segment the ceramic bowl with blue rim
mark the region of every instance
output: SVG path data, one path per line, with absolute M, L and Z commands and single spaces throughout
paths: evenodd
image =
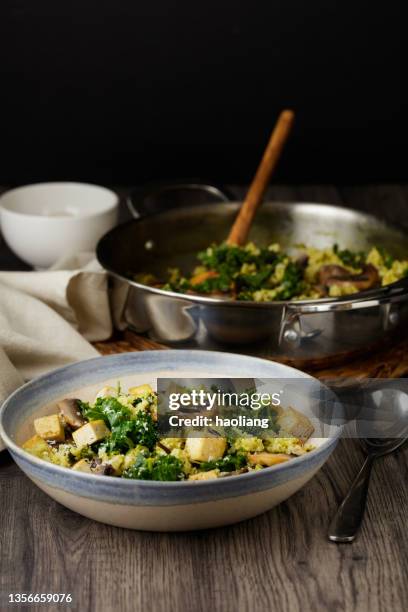
M 29 382 L 11 395 L 2 407 L 0 418 L 0 434 L 17 464 L 34 483 L 51 497 L 68 508 L 94 520 L 126 528 L 157 531 L 179 531 L 209 528 L 235 523 L 263 513 L 290 497 L 311 479 L 327 460 L 337 444 L 340 428 L 328 424 L 323 437 L 310 438 L 315 450 L 273 467 L 220 479 L 201 481 L 164 482 L 133 480 L 83 473 L 48 463 L 29 454 L 21 448 L 21 444 L 34 434 L 33 419 L 55 412 L 55 404 L 66 397 L 77 397 L 90 402 L 101 387 L 121 382 L 123 389 L 148 382 L 155 388 L 157 377 L 198 378 L 293 378 L 315 380 L 302 372 L 281 364 L 252 357 L 211 351 L 161 350 L 100 357 L 61 368 Z

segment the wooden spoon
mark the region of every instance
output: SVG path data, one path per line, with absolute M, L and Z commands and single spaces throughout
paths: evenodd
M 292 127 L 294 119 L 294 113 L 290 110 L 282 111 L 274 128 L 254 178 L 251 184 L 245 199 L 235 220 L 228 237 L 227 243 L 233 245 L 244 245 L 247 241 L 248 235 L 258 208 L 260 204 L 271 177 L 272 173 L 276 166 Z

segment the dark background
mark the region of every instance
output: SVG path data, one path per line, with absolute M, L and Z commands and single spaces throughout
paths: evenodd
M 357 183 L 407 180 L 407 117 L 406 20 L 402 12 L 403 3 L 393 0 L 377 3 L 324 0 L 217 0 L 100 0 L 92 3 L 86 0 L 0 0 L 1 97 L 0 102 L 1 140 L 0 181 L 3 185 L 53 179 L 89 180 L 109 184 L 135 184 L 157 179 L 194 176 L 241 183 L 249 181 L 280 108 L 293 107 L 297 114 L 296 128 L 276 177 L 278 181 Z

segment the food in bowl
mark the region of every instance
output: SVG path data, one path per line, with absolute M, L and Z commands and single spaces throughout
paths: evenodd
M 322 427 L 315 421 L 316 389 L 325 388 L 320 382 L 301 372 L 279 363 L 243 355 L 210 351 L 179 349 L 125 353 L 94 359 L 69 365 L 47 374 L 22 386 L 5 401 L 0 411 L 0 435 L 18 466 L 44 492 L 59 503 L 94 520 L 126 528 L 159 531 L 186 531 L 221 526 L 248 519 L 268 510 L 290 497 L 300 489 L 320 470 L 334 450 L 341 434 L 341 428 L 334 422 Z M 93 403 L 101 387 L 108 385 L 115 387 L 119 379 L 126 390 L 147 383 L 154 387 L 159 378 L 175 379 L 245 378 L 250 374 L 252 378 L 309 380 L 304 393 L 289 395 L 285 405 L 292 405 L 314 422 L 315 431 L 306 443 L 314 446 L 313 450 L 269 469 L 259 469 L 228 478 L 216 478 L 199 482 L 188 480 L 180 482 L 141 480 L 103 476 L 65 468 L 27 452 L 21 447 L 35 433 L 33 423 L 38 418 L 57 413 L 56 405 L 64 398 L 80 398 Z
M 236 300 L 262 302 L 289 300 L 304 300 L 331 297 L 339 297 L 390 284 L 408 276 L 408 260 L 397 260 L 384 250 L 375 246 L 367 252 L 359 252 L 340 248 L 336 244 L 329 248 L 321 249 L 312 247 L 298 246 L 290 253 L 284 252 L 279 244 L 272 244 L 267 247 L 259 247 L 252 242 L 243 247 L 227 244 L 213 245 L 197 254 L 200 265 L 195 268 L 191 274 L 184 276 L 178 268 L 170 269 L 168 278 L 163 282 L 151 274 L 137 275 L 135 279 L 140 282 L 174 292 L 230 297 Z
M 167 481 L 197 481 L 215 479 L 262 469 L 284 463 L 313 450 L 313 445 L 307 442 L 314 430 L 312 423 L 306 416 L 291 408 L 275 407 L 273 415 L 273 436 L 263 439 L 243 433 L 231 439 L 222 436 L 174 438 L 160 436 L 157 424 L 157 395 L 148 383 L 127 389 L 127 393 L 122 392 L 121 388 L 105 387 L 98 393 L 93 403 L 85 402 L 78 399 L 66 399 L 58 403 L 58 413 L 40 417 L 34 420 L 35 435 L 28 439 L 22 446 L 29 453 L 48 462 L 80 472 L 140 480 Z

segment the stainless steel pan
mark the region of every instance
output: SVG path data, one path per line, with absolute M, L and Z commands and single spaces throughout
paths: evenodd
M 180 267 L 187 272 L 196 264 L 195 254 L 213 242 L 219 242 L 226 238 L 240 203 L 221 203 L 176 209 L 128 222 L 114 229 L 101 239 L 97 249 L 97 256 L 102 266 L 117 278 L 128 284 L 130 288 L 126 310 L 126 318 L 129 325 L 138 332 L 148 333 L 150 337 L 163 343 L 223 350 L 260 351 L 299 363 L 344 358 L 371 348 L 394 333 L 401 333 L 408 320 L 408 279 L 379 289 L 364 292 L 345 298 L 295 302 L 273 302 L 269 303 L 237 302 L 226 299 L 171 293 L 132 281 L 132 274 L 151 272 L 164 279 L 169 267 Z M 301 243 L 321 248 L 337 243 L 343 248 L 365 250 L 374 245 L 383 247 L 396 257 L 408 259 L 408 245 L 405 233 L 368 215 L 336 206 L 308 203 L 263 203 L 249 237 L 261 245 L 277 241 L 285 247 Z

